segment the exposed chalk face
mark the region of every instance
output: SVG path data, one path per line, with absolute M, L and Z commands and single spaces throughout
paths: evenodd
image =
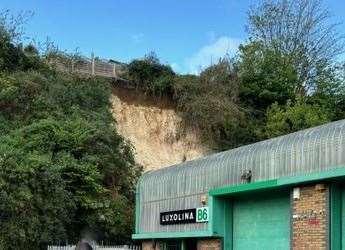
M 135 158 L 137 162 L 143 166 L 145 171 L 164 167 L 180 163 L 184 161 L 201 157 L 211 152 L 201 141 L 197 130 L 190 129 L 181 133 L 181 118 L 171 106 L 157 105 L 143 101 L 142 97 L 133 95 L 133 90 L 114 91 L 111 99 L 113 116 L 117 122 L 116 127 L 119 133 L 132 143 L 135 148 Z

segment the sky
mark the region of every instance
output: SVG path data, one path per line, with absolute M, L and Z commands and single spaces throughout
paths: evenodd
M 0 10 L 9 10 L 13 15 L 23 11 L 32 11 L 34 14 L 25 27 L 26 36 L 35 41 L 43 43 L 48 39 L 54 42 L 60 49 L 72 52 L 78 49 L 84 56 L 90 56 L 92 52 L 100 58 L 111 59 L 128 62 L 136 58 L 140 58 L 153 50 L 164 63 L 170 64 L 174 70 L 180 73 L 198 73 L 202 69 L 226 54 L 233 55 L 237 52 L 238 45 L 247 39 L 245 28 L 248 10 L 256 1 L 250 0 L 113 0 L 0 0 Z M 341 32 L 345 32 L 345 0 L 324 0 L 325 6 L 333 13 L 335 22 L 343 22 L 339 27 Z

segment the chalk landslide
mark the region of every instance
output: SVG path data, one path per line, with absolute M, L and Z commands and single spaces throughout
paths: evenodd
M 135 161 L 143 166 L 145 171 L 149 170 L 162 168 L 168 166 L 180 163 L 187 160 L 198 158 L 210 153 L 210 149 L 205 146 L 200 140 L 196 129 L 188 129 L 183 132 L 180 132 L 181 117 L 176 112 L 172 106 L 164 102 L 160 101 L 156 102 L 146 100 L 132 90 L 114 90 L 111 99 L 113 117 L 115 118 L 117 131 L 135 147 Z

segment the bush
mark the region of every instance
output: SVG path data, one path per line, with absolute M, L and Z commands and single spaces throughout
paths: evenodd
M 135 183 L 142 169 L 135 164 L 131 146 L 117 133 L 109 107 L 110 89 L 109 84 L 100 79 L 83 79 L 71 76 L 44 74 L 30 71 L 11 74 L 2 74 L 0 78 L 0 119 L 1 123 L 0 142 L 0 197 L 5 203 L 0 205 L 0 212 L 2 223 L 2 230 L 0 234 L 0 249 L 12 249 L 13 242 L 16 242 L 15 249 L 28 249 L 29 244 L 34 250 L 50 241 L 67 240 L 73 241 L 80 237 L 81 230 L 86 228 L 90 231 L 101 231 L 101 239 L 129 238 L 132 232 Z M 14 230 L 19 234 L 13 234 Z
M 128 66 L 129 77 L 132 83 L 138 89 L 143 90 L 146 94 L 156 96 L 154 95 L 163 96 L 170 96 L 172 93 L 171 86 L 173 85 L 172 81 L 175 74 L 170 66 L 164 65 L 159 62 L 159 60 L 155 54 L 152 53 L 139 60 L 133 60 Z
M 181 114 L 186 125 L 199 128 L 202 134 L 204 139 L 218 148 L 223 149 L 240 145 L 250 140 L 248 137 L 250 134 L 247 129 L 247 114 L 241 107 L 238 99 L 239 83 L 234 66 L 230 61 L 224 59 L 204 70 L 200 76 L 180 76 L 176 78 L 174 89 L 175 93 L 174 96 L 177 103 L 178 110 Z
M 267 119 L 267 123 L 265 129 L 266 137 L 269 138 L 278 136 L 298 131 L 307 128 L 323 124 L 331 121 L 331 117 L 329 117 L 329 113 L 321 107 L 317 105 L 313 105 L 306 103 L 303 99 L 299 99 L 294 104 L 290 102 L 285 106 L 280 106 L 276 103 L 272 104 L 272 105 L 267 111 L 266 115 Z
M 19 38 L 17 37 L 21 35 L 19 30 L 20 30 L 22 22 L 24 22 L 24 16 L 10 17 L 8 12 L 1 12 L 0 15 L 0 71 L 7 71 L 28 70 L 32 69 L 36 70 L 45 66 L 41 61 L 37 49 L 32 45 L 28 45 L 23 49 L 21 44 L 15 42 L 14 40 Z

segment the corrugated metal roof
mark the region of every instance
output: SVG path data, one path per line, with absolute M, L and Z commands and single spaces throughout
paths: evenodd
M 345 166 L 345 119 L 298 132 L 249 145 L 226 151 L 195 160 L 186 162 L 166 168 L 146 173 L 142 176 L 139 187 L 140 197 L 140 212 L 139 233 L 206 230 L 207 224 L 202 223 L 178 225 L 160 226 L 159 221 L 159 212 L 193 208 L 200 206 L 200 197 L 211 189 L 218 187 L 241 184 L 241 175 L 247 170 L 251 170 L 253 182 L 322 171 L 332 168 Z

